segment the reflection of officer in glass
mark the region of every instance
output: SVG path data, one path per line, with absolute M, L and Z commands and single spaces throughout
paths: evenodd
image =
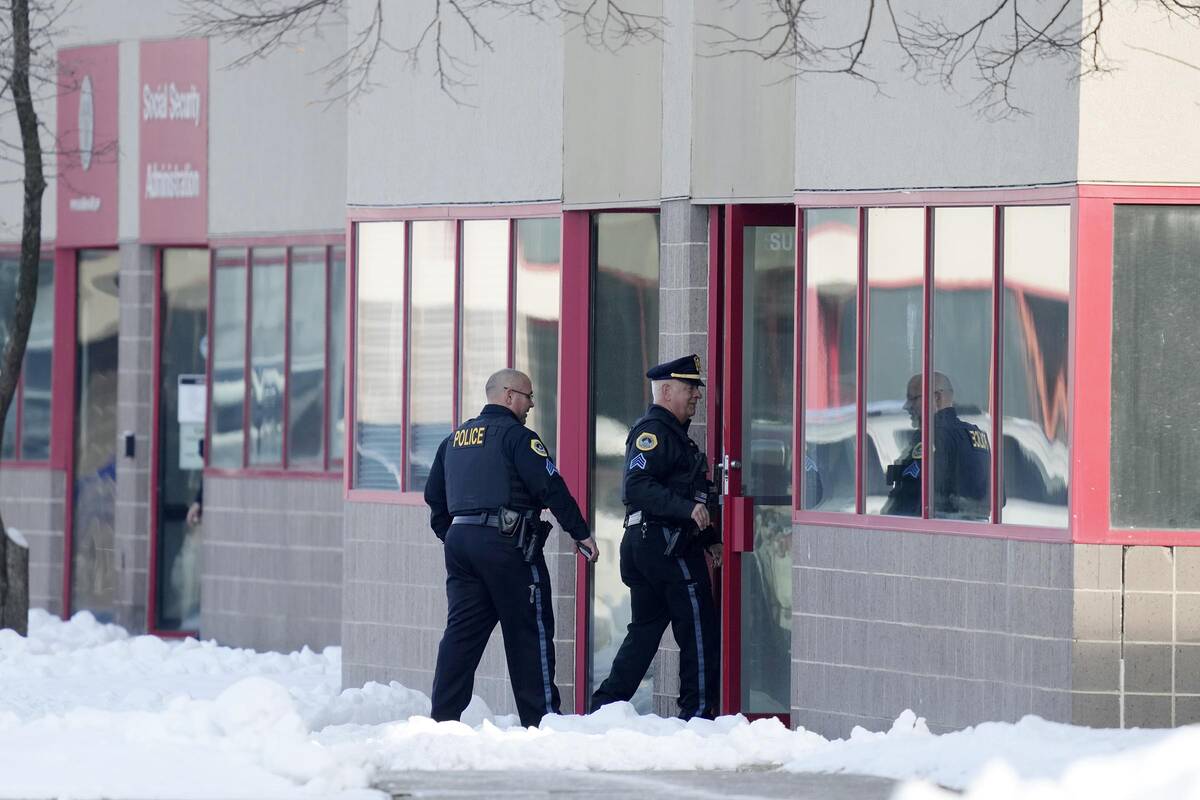
M 432 692 L 432 717 L 437 721 L 458 720 L 471 698 L 475 671 L 497 620 L 501 625 L 510 678 L 522 725 L 535 727 L 546 713 L 560 713 L 560 695 L 554 683 L 555 662 L 553 602 L 540 540 L 524 553 L 517 545 L 527 536 L 544 537 L 550 526 L 539 519 L 543 508 L 548 506 L 566 532 L 595 559 L 596 547 L 580 511 L 540 438 L 523 424 L 534 403 L 530 378 L 521 372 L 505 368 L 491 376 L 486 383 L 487 403 L 478 417 L 465 422 L 440 444 L 423 496 L 431 509 L 431 528 L 443 542 L 447 576 L 448 620 L 438 653 Z
M 988 489 L 991 456 L 986 434 L 978 427 L 959 418 L 954 405 L 954 389 L 947 375 L 934 371 L 931 377 L 935 482 L 931 501 L 936 515 L 986 519 L 988 512 Z M 896 463 L 887 468 L 887 481 L 892 487 L 882 510 L 883 514 L 921 516 L 922 448 L 920 438 L 922 389 L 921 374 L 916 374 L 908 381 L 905 406 L 917 435 Z
M 623 499 L 626 506 L 626 527 L 620 549 L 621 580 L 630 588 L 632 620 L 608 676 L 592 696 L 592 709 L 617 701 L 628 701 L 635 693 L 653 658 L 669 622 L 680 651 L 680 717 L 714 717 L 719 691 L 719 652 L 718 629 L 705 551 L 719 561 L 720 539 L 710 523 L 706 459 L 687 432 L 701 394 L 700 360 L 694 354 L 653 367 L 646 374 L 652 381 L 654 403 L 634 425 L 627 439 Z

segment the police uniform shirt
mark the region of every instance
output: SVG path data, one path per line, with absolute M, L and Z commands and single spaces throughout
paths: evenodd
M 510 408 L 488 403 L 477 417 L 465 422 L 440 444 L 424 492 L 424 499 L 431 509 L 431 529 L 443 540 L 454 516 L 496 511 L 502 505 L 513 509 L 538 511 L 548 507 L 566 532 L 577 541 L 586 539 L 590 534 L 579 507 L 572 497 L 549 452 L 536 433 L 522 424 Z
M 952 406 L 938 411 L 934 418 L 935 483 L 932 503 L 936 511 L 947 512 L 972 511 L 987 514 L 981 505 L 987 498 L 990 469 L 990 450 L 986 434 L 976 426 L 959 418 Z M 917 440 L 894 465 L 899 473 L 882 513 L 916 516 L 920 514 L 920 489 L 924 464 L 919 432 L 914 432 Z
M 706 467 L 700 466 L 693 484 L 688 482 L 697 459 L 703 459 L 698 446 L 688 435 L 689 420 L 681 424 L 669 410 L 657 405 L 651 405 L 644 416 L 635 423 L 627 439 L 622 499 L 629 512 L 642 511 L 649 519 L 681 524 L 690 522 L 693 509 L 699 500 L 696 495 L 697 483 L 707 488 Z M 716 542 L 715 529 L 710 528 L 712 535 L 705 538 L 705 544 Z

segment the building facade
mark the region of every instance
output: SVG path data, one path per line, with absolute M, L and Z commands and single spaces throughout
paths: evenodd
M 350 0 L 344 24 L 231 71 L 244 43 L 181 39 L 168 8 L 105 17 L 79 9 L 86 37 L 60 43 L 72 86 L 47 113 L 68 145 L 47 216 L 44 292 L 0 470 L 0 504 L 32 541 L 33 603 L 64 613 L 87 609 L 131 627 L 263 648 L 342 645 L 344 684 L 390 679 L 427 692 L 445 615 L 444 565 L 420 495 L 439 440 L 481 406 L 486 375 L 506 364 L 530 373 L 539 402 L 531 417 L 593 526 L 602 560 L 585 570 L 563 536 L 549 541 L 563 710 L 577 712 L 606 673 L 630 613 L 617 568 L 625 431 L 649 401 L 646 367 L 693 351 L 703 356 L 708 386 L 692 432 L 719 471 L 725 556 L 720 575 L 723 711 L 775 716 L 831 736 L 884 725 L 910 707 L 940 730 L 1026 715 L 1096 726 L 1176 725 L 1200 720 L 1200 515 L 1186 488 L 1187 453 L 1200 449 L 1187 357 L 1197 325 L 1189 298 L 1200 248 L 1200 155 L 1187 139 L 1197 107 L 1184 61 L 1198 32 L 1124 3 L 1106 15 L 1115 74 L 1075 81 L 1079 61 L 1023 61 L 1016 86 L 1026 114 L 992 121 L 967 103 L 973 90 L 910 81 L 898 50 L 885 89 L 842 77 L 789 78 L 790 65 L 712 51 L 712 26 L 753 31 L 761 9 L 706 0 L 647 0 L 637 8 L 668 22 L 660 37 L 607 49 L 581 26 L 482 13 L 495 47 L 475 52 L 469 83 L 449 93 L 395 50 L 379 50 L 371 92 L 326 106 L 319 72 L 370 19 L 372 4 Z M 635 703 L 643 710 L 672 713 L 677 653 L 668 637 Z M 498 631 L 478 672 L 476 691 L 498 711 L 512 710 Z M 395 31 L 421 30 L 429 10 L 408 3 L 393 10 Z M 205 518 L 198 529 L 182 521 L 202 482 Z M 470 52 L 471 31 L 447 26 L 447 47 Z M 5 221 L 19 219 L 20 193 L 0 196 Z M 830 37 L 852 36 L 854 20 L 829 17 Z

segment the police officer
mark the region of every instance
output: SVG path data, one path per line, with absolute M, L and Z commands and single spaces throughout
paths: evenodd
M 539 436 L 523 424 L 534 403 L 530 378 L 517 370 L 505 369 L 494 373 L 485 384 L 488 402 L 477 417 L 464 423 L 440 444 L 423 496 L 431 511 L 431 528 L 443 542 L 447 576 L 448 620 L 438 653 L 432 692 L 432 717 L 438 721 L 457 720 L 471 699 L 475 671 L 497 620 L 501 626 L 510 678 L 522 725 L 535 727 L 546 713 L 560 713 L 560 695 L 555 683 L 554 618 L 548 571 L 539 540 L 550 528 L 539 519 L 543 507 L 548 507 L 585 556 L 594 562 L 598 550 L 578 507 Z
M 623 501 L 626 506 L 625 531 L 620 548 L 620 573 L 631 594 L 632 620 L 608 676 L 592 696 L 592 708 L 631 698 L 648 669 L 669 622 L 680 651 L 678 714 L 683 718 L 715 716 L 719 693 L 719 632 L 704 549 L 719 563 L 720 538 L 711 526 L 705 458 L 687 432 L 703 387 L 698 356 L 691 355 L 655 366 L 646 373 L 652 382 L 654 404 L 632 427 L 626 443 Z
M 964 518 L 986 518 L 988 514 L 988 494 L 991 458 L 987 435 L 978 427 L 959 418 L 954 403 L 954 386 L 945 374 L 934 371 L 931 376 L 935 469 L 932 504 L 937 515 Z M 916 374 L 907 383 L 905 409 L 909 414 L 916 436 L 896 463 L 888 467 L 886 478 L 891 487 L 882 514 L 921 516 L 921 486 L 924 461 L 920 436 L 922 387 L 921 374 Z

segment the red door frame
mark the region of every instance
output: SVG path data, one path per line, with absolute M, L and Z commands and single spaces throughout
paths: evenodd
M 727 205 L 724 214 L 724 247 L 711 238 L 714 226 L 710 223 L 710 253 L 715 250 L 724 254 L 723 281 L 719 298 L 723 311 L 720 321 L 721 361 L 720 370 L 722 462 L 727 459 L 722 490 L 723 567 L 721 571 L 722 681 L 721 714 L 741 712 L 741 613 L 742 605 L 741 556 L 753 550 L 753 500 L 743 495 L 741 487 L 743 447 L 741 423 L 744 377 L 742 351 L 744 316 L 744 228 L 755 226 L 792 226 L 796 224 L 796 207 L 790 203 L 786 205 Z M 786 725 L 790 721 L 790 714 L 780 715 Z M 800 250 L 798 237 L 795 248 L 797 258 Z M 710 297 L 710 322 L 714 302 Z

